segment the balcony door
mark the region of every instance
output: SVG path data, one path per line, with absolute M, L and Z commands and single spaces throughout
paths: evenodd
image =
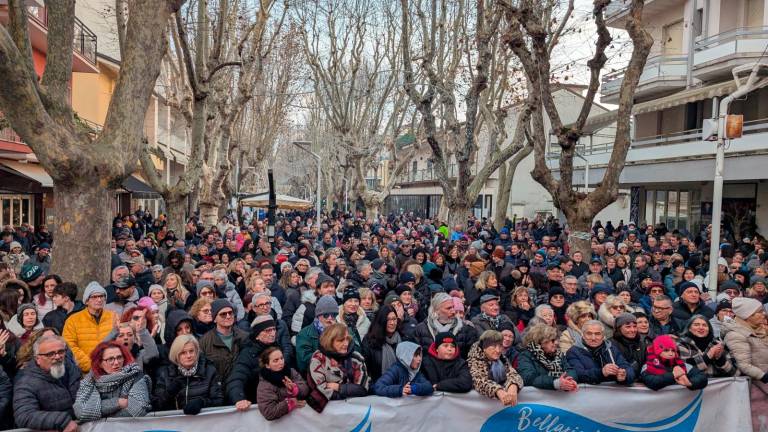
M 675 22 L 668 25 L 663 28 L 663 40 L 662 47 L 663 49 L 662 54 L 665 56 L 674 56 L 683 54 L 683 39 L 684 25 L 682 20 Z
M 746 0 L 746 9 L 745 7 L 746 16 L 745 17 L 746 27 L 763 27 L 764 0 Z

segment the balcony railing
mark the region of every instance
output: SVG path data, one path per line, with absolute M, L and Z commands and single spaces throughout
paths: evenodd
M 687 73 L 687 56 L 673 55 L 675 56 L 657 56 L 652 58 L 647 61 L 639 80 L 638 87 L 651 80 L 659 79 L 685 77 Z M 606 95 L 618 93 L 621 87 L 626 70 L 627 68 L 606 74 L 602 77 L 602 94 Z
M 398 177 L 398 182 L 401 183 L 425 182 L 438 180 L 437 170 L 433 168 L 431 169 L 421 169 L 415 171 L 411 170 L 401 173 Z M 451 164 L 448 168 L 448 178 L 455 178 L 457 174 L 458 169 L 456 164 Z M 472 175 L 476 174 L 477 170 L 473 165 L 470 170 Z
M 651 147 L 655 146 L 668 145 L 690 142 L 701 141 L 702 137 L 702 128 L 689 130 L 642 138 L 633 140 L 631 147 L 636 148 Z M 744 122 L 743 135 L 748 135 L 758 133 L 763 133 L 768 131 L 768 118 L 763 118 Z
M 15 143 L 24 144 L 24 141 L 9 127 L 0 129 L 0 141 L 12 142 Z
M 606 6 L 604 13 L 604 18 L 609 19 L 629 9 L 631 2 L 624 0 L 615 0 Z
M 82 56 L 94 66 L 97 60 L 97 37 L 94 32 L 87 27 L 82 21 L 75 17 L 74 25 L 73 50 Z M 35 21 L 41 26 L 47 30 L 48 24 L 47 7 L 33 6 L 27 6 L 27 11 L 28 17 Z
M 715 60 L 730 56 L 751 57 L 759 56 L 763 54 L 768 43 L 768 27 L 751 27 L 739 28 L 708 37 L 700 40 L 695 43 L 694 59 L 694 65 L 698 66 Z

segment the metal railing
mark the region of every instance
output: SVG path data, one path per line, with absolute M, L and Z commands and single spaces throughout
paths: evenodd
M 721 44 L 735 40 L 746 39 L 755 39 L 768 37 L 768 26 L 760 26 L 758 27 L 745 27 L 735 29 L 721 33 L 699 40 L 695 42 L 695 51 L 700 51 L 714 47 Z
M 629 9 L 631 2 L 624 0 L 615 0 L 608 4 L 605 9 L 604 14 L 605 19 L 609 19 Z
M 24 144 L 24 141 L 9 127 L 0 129 L 0 141 L 12 142 L 15 143 Z
M 91 30 L 79 19 L 75 17 L 74 22 L 73 50 L 84 57 L 91 64 L 95 65 L 97 60 L 97 35 Z M 35 21 L 44 28 L 48 29 L 48 23 L 47 8 L 34 5 L 27 7 L 27 11 L 28 17 Z
M 639 85 L 642 85 L 644 81 L 654 78 L 669 76 L 684 76 L 687 69 L 687 57 L 680 55 L 659 55 L 652 58 L 648 59 L 640 77 Z M 626 68 L 605 74 L 602 78 L 602 94 L 608 94 L 619 91 L 626 69 Z M 682 68 L 686 70 L 674 70 Z M 669 73 L 674 71 L 676 73 Z
M 410 170 L 406 172 L 402 172 L 397 178 L 398 183 L 408 183 L 421 182 L 434 181 L 438 180 L 438 174 L 436 169 L 428 169 Z M 451 164 L 448 168 L 448 178 L 455 178 L 457 174 L 458 169 L 456 164 Z M 471 176 L 477 174 L 477 168 L 473 165 L 470 169 Z

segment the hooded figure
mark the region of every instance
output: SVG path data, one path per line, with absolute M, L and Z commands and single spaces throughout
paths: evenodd
M 431 395 L 434 390 L 432 384 L 419 372 L 422 360 L 421 347 L 413 342 L 401 342 L 396 349 L 396 355 L 398 362 L 392 365 L 373 386 L 373 391 L 376 395 L 394 398 L 408 395 L 427 396 Z

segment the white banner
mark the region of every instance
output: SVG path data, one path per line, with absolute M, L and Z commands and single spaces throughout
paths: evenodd
M 706 432 L 747 432 L 752 431 L 748 383 L 744 377 L 712 380 L 704 391 L 691 391 L 676 385 L 656 392 L 641 386 L 628 388 L 610 385 L 583 386 L 575 393 L 544 391 L 529 387 L 522 389 L 517 407 L 504 408 L 497 400 L 491 400 L 473 392 L 465 395 L 439 394 L 429 397 L 408 397 L 395 399 L 369 397 L 330 402 L 321 415 L 307 406 L 273 422 L 266 421 L 255 408 L 243 413 L 235 412 L 233 408 L 224 408 L 202 413 L 196 416 L 168 415 L 129 419 L 109 419 L 83 425 L 80 430 L 86 432 L 161 432 L 182 431 L 186 432 L 293 431 L 375 432 L 384 431 L 444 431 L 519 432 Z

